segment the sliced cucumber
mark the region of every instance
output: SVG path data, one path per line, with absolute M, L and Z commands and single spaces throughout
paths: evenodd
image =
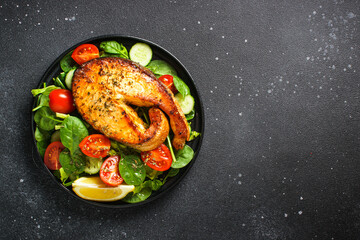
M 194 98 L 190 95 L 186 95 L 184 98 L 181 93 L 177 93 L 175 96 L 175 97 L 183 111 L 183 112 L 185 115 L 190 113 L 193 109 L 195 104 Z
M 67 88 L 71 90 L 72 88 L 72 80 L 74 73 L 76 69 L 77 68 L 74 68 L 70 70 L 66 75 L 65 79 L 65 83 L 67 87 Z
M 143 66 L 144 66 L 148 65 L 152 58 L 153 52 L 152 54 L 152 50 L 149 45 L 148 45 L 144 43 L 135 43 L 131 48 L 129 52 L 129 56 L 131 60 L 136 62 Z
M 87 155 L 86 160 L 86 165 L 84 171 L 86 173 L 90 174 L 94 174 L 98 173 L 101 167 L 102 163 L 103 163 L 102 158 L 98 158 L 88 157 Z

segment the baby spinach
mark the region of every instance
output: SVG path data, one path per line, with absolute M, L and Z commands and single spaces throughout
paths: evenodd
M 144 165 L 139 156 L 133 155 L 128 155 L 122 157 L 119 163 L 119 168 L 120 174 L 126 183 L 129 184 L 137 185 L 142 184 L 146 177 L 146 171 Z
M 176 88 L 181 94 L 184 97 L 190 94 L 190 90 L 188 86 L 178 77 L 177 76 L 173 76 L 173 81 Z
M 86 127 L 82 121 L 78 118 L 73 116 L 68 116 L 63 122 L 62 126 L 60 130 L 60 137 L 61 141 L 66 148 L 60 155 L 60 162 L 66 173 L 70 176 L 78 175 L 84 171 L 86 164 L 86 160 L 85 156 L 81 151 L 79 147 L 80 142 L 88 135 L 88 131 Z
M 193 108 L 190 113 L 185 115 L 186 119 L 187 121 L 188 119 L 188 121 L 193 119 L 195 116 L 195 111 Z
M 184 83 L 184 81 L 177 76 L 177 72 L 176 71 L 171 65 L 166 62 L 162 60 L 152 60 L 146 67 L 150 70 L 158 77 L 164 75 L 172 75 L 173 77 L 173 81 L 176 88 L 183 96 L 190 94 L 190 90 L 188 86 Z
M 163 184 L 160 180 L 156 179 L 154 180 L 148 180 L 139 185 L 135 187 L 135 190 L 131 193 L 130 193 L 122 200 L 128 203 L 134 203 L 141 202 L 145 200 L 151 195 L 152 191 L 156 191 L 160 189 L 160 188 Z
M 127 203 L 136 203 L 144 201 L 151 195 L 152 191 L 150 188 L 142 188 L 139 193 L 133 194 L 135 193 L 130 193 L 124 198 L 121 200 Z
M 66 73 L 72 69 L 76 64 L 76 62 L 72 59 L 71 54 L 72 56 L 73 51 L 71 51 L 63 57 L 60 61 L 60 66 L 62 70 Z
M 60 135 L 61 141 L 65 147 L 69 149 L 72 154 L 78 149 L 79 149 L 79 145 L 82 140 L 87 136 L 89 135 L 86 127 L 82 121 L 78 118 L 73 116 L 68 116 L 63 122 L 62 127 L 60 130 Z
M 176 176 L 179 172 L 180 170 L 177 168 L 170 168 L 170 169 L 167 174 L 165 178 L 164 178 L 162 183 L 165 184 L 166 181 L 168 177 L 172 177 Z
M 54 130 L 56 124 L 62 122 L 62 120 L 56 119 L 56 116 L 54 112 L 48 107 L 42 107 L 36 112 L 34 116 L 34 120 L 39 128 L 46 131 Z
M 45 131 L 40 129 L 37 127 L 36 126 L 35 135 L 34 133 L 36 141 L 40 142 L 43 141 L 49 141 L 51 136 L 50 132 L 49 131 Z
M 67 175 L 72 176 L 77 175 L 83 172 L 85 167 L 85 158 L 83 154 L 80 150 L 80 149 L 74 151 L 76 152 L 72 153 L 68 150 L 70 149 L 66 148 L 60 153 L 59 158 L 59 160 L 62 167 Z
M 37 147 L 38 150 L 41 156 L 44 157 L 46 149 L 50 142 L 45 140 L 43 141 L 39 141 L 36 143 Z
M 194 155 L 194 151 L 193 150 L 190 146 L 186 145 L 185 144 L 184 148 L 178 151 L 175 156 L 176 156 L 176 162 L 173 162 L 171 166 L 173 168 L 182 168 L 189 164 L 192 159 Z
M 124 58 L 129 59 L 129 57 L 127 49 L 121 44 L 115 41 L 105 41 L 100 43 L 100 49 L 102 49 L 105 53 L 109 53 L 107 54 L 102 54 L 101 57 L 108 56 L 113 56 L 120 57 Z
M 156 75 L 158 76 L 165 75 L 170 75 L 175 76 L 177 75 L 176 71 L 171 65 L 166 62 L 162 60 L 154 60 L 150 62 L 146 67 L 150 70 Z

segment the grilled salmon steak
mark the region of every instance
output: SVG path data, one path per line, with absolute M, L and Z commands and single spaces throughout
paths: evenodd
M 156 79 L 155 75 L 149 70 L 130 60 L 114 57 L 107 57 L 94 59 L 81 65 L 76 71 L 73 78 L 72 88 L 75 104 L 79 112 L 86 121 L 95 129 L 101 132 L 106 136 L 138 150 L 143 151 L 148 151 L 156 148 L 164 142 L 169 132 L 169 122 L 164 112 L 168 115 L 174 136 L 172 143 L 175 149 L 182 149 L 189 138 L 190 132 L 187 121 L 179 105 L 175 99 L 173 94 L 166 86 Z M 133 105 L 141 107 L 151 107 L 149 111 L 150 126 L 148 127 L 133 108 Z

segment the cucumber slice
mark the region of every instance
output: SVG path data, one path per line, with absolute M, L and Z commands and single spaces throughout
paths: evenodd
M 102 163 L 103 163 L 102 158 L 95 158 L 86 156 L 86 165 L 84 171 L 86 173 L 90 174 L 94 174 L 98 173 L 101 167 Z
M 74 73 L 76 69 L 77 68 L 74 68 L 70 70 L 66 75 L 65 79 L 65 83 L 67 87 L 67 88 L 71 90 L 72 88 L 72 80 Z
M 135 43 L 131 48 L 129 52 L 129 56 L 131 60 L 136 62 L 143 66 L 144 66 L 148 65 L 152 58 L 153 52 L 152 54 L 152 50 L 149 45 L 148 45 L 144 43 Z
M 190 95 L 186 95 L 184 98 L 181 93 L 177 93 L 175 96 L 175 97 L 183 111 L 183 112 L 185 115 L 190 113 L 193 109 L 195 104 L 194 98 Z

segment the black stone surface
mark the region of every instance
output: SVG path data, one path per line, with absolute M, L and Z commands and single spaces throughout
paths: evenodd
M 203 1 L 10 1 L 0 1 L 0 75 L 1 99 L 0 124 L 2 132 L 1 145 L 1 198 L 0 239 L 156 239 L 359 239 L 360 211 L 360 200 L 359 75 L 359 1 Z M 30 90 L 36 87 L 45 71 L 60 54 L 71 46 L 85 39 L 106 34 L 119 34 L 145 38 L 160 45 L 175 55 L 185 66 L 194 78 L 203 100 L 206 119 L 203 146 L 196 162 L 184 179 L 165 196 L 149 204 L 131 209 L 109 209 L 90 206 L 67 194 L 48 176 L 37 168 L 32 161 L 32 139 L 30 125 L 32 98 Z

